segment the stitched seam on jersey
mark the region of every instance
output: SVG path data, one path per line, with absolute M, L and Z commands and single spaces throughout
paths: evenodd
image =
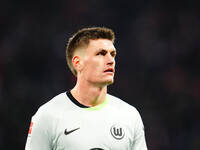
M 106 98 L 104 102 L 103 103 L 93 107 L 85 108 L 83 109 L 91 111 L 99 110 L 105 107 L 108 102 L 108 97 L 106 95 Z

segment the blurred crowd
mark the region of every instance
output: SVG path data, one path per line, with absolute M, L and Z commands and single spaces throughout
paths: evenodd
M 200 120 L 198 116 L 200 113 L 200 69 L 198 68 L 200 64 L 200 11 L 197 4 L 193 2 L 185 1 L 178 2 L 162 1 L 154 0 L 150 2 L 144 0 L 126 1 L 87 0 L 85 1 L 78 0 L 44 1 L 15 1 L 9 0 L 0 3 L 0 18 L 1 22 L 0 35 L 0 132 L 0 145 L 1 149 L 12 149 L 19 150 L 24 149 L 30 121 L 32 115 L 37 111 L 38 107 L 51 99 L 52 97 L 73 87 L 75 79 L 67 67 L 65 57 L 65 48 L 67 40 L 74 32 L 83 27 L 100 26 L 105 26 L 113 29 L 116 34 L 116 39 L 115 44 L 117 51 L 115 83 L 109 87 L 109 93 L 119 97 L 137 108 L 141 114 L 145 127 L 147 145 L 150 150 L 200 150 Z

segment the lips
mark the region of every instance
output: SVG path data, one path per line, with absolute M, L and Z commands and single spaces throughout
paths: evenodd
M 104 71 L 105 72 L 109 72 L 114 73 L 114 69 L 113 68 L 109 68 Z

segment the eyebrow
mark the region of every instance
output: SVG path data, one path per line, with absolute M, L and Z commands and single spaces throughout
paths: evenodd
M 106 54 L 106 53 L 110 53 L 114 58 L 117 54 L 116 49 L 113 49 L 110 51 L 107 50 L 102 48 L 103 49 L 99 49 L 97 52 L 97 54 L 103 52 Z
M 99 51 L 109 51 L 109 50 L 102 48 L 101 48 L 97 51 L 101 52 Z M 112 49 L 111 52 L 116 52 L 116 49 Z

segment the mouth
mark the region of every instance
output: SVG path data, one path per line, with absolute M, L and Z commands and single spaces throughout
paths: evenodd
M 114 69 L 113 68 L 109 68 L 104 71 L 106 73 L 114 73 Z

